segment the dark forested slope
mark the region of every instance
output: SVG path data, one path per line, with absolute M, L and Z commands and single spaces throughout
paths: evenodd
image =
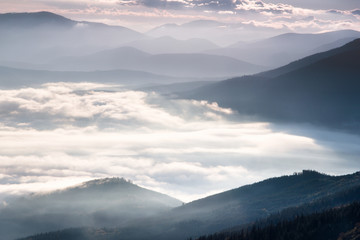
M 277 240 L 323 240 L 358 239 L 360 236 L 359 232 L 360 214 L 360 203 L 356 202 L 349 205 L 335 208 L 318 213 L 307 215 L 300 215 L 290 221 L 286 220 L 273 224 L 270 222 L 267 226 L 263 227 L 261 225 L 255 224 L 240 231 L 224 232 L 197 238 L 197 240 Z
M 192 236 L 198 236 L 211 233 L 241 224 L 247 224 L 262 218 L 272 216 L 272 221 L 278 221 L 284 217 L 289 220 L 297 213 L 308 214 L 318 210 L 323 210 L 341 204 L 349 203 L 359 198 L 360 174 L 358 173 L 342 176 L 329 176 L 313 171 L 303 171 L 303 173 L 269 179 L 261 182 L 231 190 L 186 204 L 162 215 L 137 221 L 130 225 L 124 226 L 106 231 L 102 230 L 103 235 L 94 235 L 88 236 L 89 229 L 63 230 L 55 234 L 63 234 L 73 230 L 78 234 L 82 233 L 81 239 L 126 239 L 130 240 L 151 239 L 185 239 Z M 280 217 L 276 215 L 279 211 L 283 212 Z M 54 236 L 55 233 L 48 233 L 49 236 Z M 309 204 L 305 207 L 300 205 Z

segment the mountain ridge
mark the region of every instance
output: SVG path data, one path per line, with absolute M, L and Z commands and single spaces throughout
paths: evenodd
M 72 55 L 80 55 L 94 52 L 117 46 L 126 42 L 138 40 L 145 38 L 143 34 L 128 28 L 120 26 L 112 26 L 100 23 L 72 20 L 50 12 L 31 12 L 27 13 L 10 13 L 0 14 L 0 33 L 2 37 L 0 40 L 0 50 L 2 53 L 0 57 L 0 61 L 8 61 L 38 63 L 43 63 L 61 56 Z
M 12 28 L 13 27 L 32 27 L 53 26 L 73 27 L 77 24 L 91 24 L 100 27 L 100 26 L 105 27 L 121 29 L 130 31 L 137 32 L 126 27 L 120 26 L 114 26 L 96 22 L 84 21 L 76 21 L 55 13 L 47 11 L 40 11 L 38 12 L 20 12 L 4 13 L 0 13 L 0 26 L 5 25 L 9 28 L 8 24 L 13 24 Z
M 43 70 L 21 69 L 17 68 L 0 66 L 0 85 L 2 88 L 6 88 L 38 86 L 47 82 L 49 78 L 54 82 L 97 82 L 100 78 L 104 83 L 121 84 L 125 84 L 130 87 L 137 85 L 137 86 L 141 85 L 150 86 L 154 84 L 174 83 L 192 81 L 201 81 L 204 79 L 196 78 L 188 78 L 174 77 L 163 75 L 149 73 L 144 71 L 124 70 L 94 71 L 87 72 L 83 71 L 57 71 Z
M 102 70 L 126 69 L 136 71 L 146 71 L 154 74 L 171 76 L 176 77 L 201 78 L 222 78 L 253 73 L 263 70 L 263 67 L 232 58 L 201 53 L 177 53 L 149 54 L 132 47 L 121 47 L 116 49 L 101 51 L 97 53 L 80 57 L 69 57 L 56 60 L 49 64 L 48 69 L 67 71 L 79 71 Z M 134 54 L 130 55 L 122 54 L 123 49 L 131 50 Z
M 52 231 L 72 227 L 92 226 L 93 227 L 115 227 L 119 225 L 125 225 L 135 221 L 140 218 L 142 219 L 165 212 L 176 206 L 180 206 L 182 202 L 167 195 L 144 188 L 138 186 L 122 178 L 106 178 L 108 179 L 93 180 L 71 187 L 55 191 L 30 195 L 14 199 L 5 206 L 0 209 L 0 229 L 2 239 L 12 239 L 39 232 Z
M 82 237 L 78 239 L 122 239 L 129 240 L 152 239 L 186 239 L 192 236 L 198 236 L 211 233 L 234 226 L 240 223 L 246 224 L 271 215 L 283 210 L 292 213 L 297 206 L 308 203 L 310 207 L 325 203 L 332 205 L 333 198 L 343 202 L 348 201 L 343 196 L 353 196 L 360 191 L 360 172 L 339 176 L 333 176 L 324 174 L 311 170 L 305 170 L 300 173 L 267 179 L 253 184 L 247 185 L 221 193 L 203 198 L 176 208 L 168 212 L 164 215 L 160 215 L 137 221 L 132 225 L 121 226 L 103 231 L 103 234 L 96 234 L 100 230 L 90 229 L 74 229 L 75 233 Z M 65 233 L 71 231 L 73 230 L 65 230 Z M 311 206 L 312 202 L 317 204 Z M 63 234 L 61 230 L 58 234 Z
M 0 26 L 5 25 L 12 24 L 13 27 L 38 27 L 44 25 L 61 25 L 65 27 L 69 27 L 74 26 L 77 22 L 69 19 L 57 14 L 51 12 L 45 11 L 41 11 L 39 12 L 35 12 L 5 13 L 0 14 Z
M 255 74 L 256 76 L 273 77 L 277 77 L 281 75 L 285 74 L 293 70 L 296 70 L 300 68 L 305 67 L 311 64 L 329 57 L 333 56 L 337 54 L 344 53 L 348 51 L 357 50 L 355 49 L 360 49 L 360 38 L 351 41 L 347 43 L 340 47 L 332 49 L 331 50 L 315 54 L 298 60 L 290 63 L 281 67 L 271 70 Z
M 265 121 L 275 122 L 306 123 L 327 128 L 359 134 L 360 116 L 358 106 L 354 102 L 360 101 L 357 93 L 360 89 L 360 83 L 357 77 L 360 73 L 360 39 L 357 39 L 339 48 L 305 58 L 289 64 L 284 67 L 254 75 L 234 78 L 212 84 L 196 89 L 188 93 L 181 93 L 180 97 L 206 100 L 218 102 L 221 106 L 232 108 L 242 114 L 249 115 Z
M 334 31 L 325 33 L 310 34 L 292 33 L 279 34 L 273 37 L 247 43 L 241 42 L 227 46 L 226 47 L 207 51 L 208 53 L 229 56 L 256 64 L 266 66 L 269 68 L 277 68 L 292 62 L 320 52 L 325 48 L 325 50 L 331 50 L 326 45 L 331 44 L 335 47 L 341 47 L 346 41 L 344 43 L 344 38 L 350 42 L 352 40 L 360 37 L 360 32 L 352 30 L 342 30 L 338 31 Z

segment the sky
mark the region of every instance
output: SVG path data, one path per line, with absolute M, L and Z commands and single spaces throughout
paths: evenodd
M 121 25 L 143 32 L 166 23 L 175 23 L 179 24 L 201 19 L 219 21 L 227 23 L 250 24 L 256 27 L 283 28 L 289 31 L 304 32 L 317 32 L 351 28 L 360 30 L 360 5 L 358 0 L 240 0 L 166 0 L 70 0 L 2 0 L 0 4 L 0 12 L 15 12 L 48 11 L 54 12 L 76 20 L 83 20 L 101 22 L 113 25 Z
M 89 83 L 48 83 L 38 87 L 0 90 L 0 136 L 1 140 L 0 157 L 0 204 L 6 196 L 48 191 L 75 185 L 88 180 L 107 177 L 124 177 L 141 186 L 170 195 L 186 202 L 275 176 L 280 176 L 309 169 L 335 175 L 352 173 L 359 169 L 358 157 L 360 153 L 360 137 L 347 134 L 306 127 L 297 127 L 295 131 L 288 131 L 283 127 L 271 125 L 265 122 L 244 122 L 242 116 L 233 111 L 205 101 L 166 99 L 156 94 L 130 90 L 120 86 Z

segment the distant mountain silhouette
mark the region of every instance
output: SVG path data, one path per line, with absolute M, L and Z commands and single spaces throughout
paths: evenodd
M 120 178 L 107 178 L 87 182 L 78 186 L 45 194 L 39 194 L 21 198 L 11 202 L 4 208 L 0 208 L 0 230 L 2 239 L 11 239 L 25 235 L 71 227 L 91 226 L 96 227 L 113 227 L 133 221 L 133 220 L 146 217 L 166 211 L 182 204 L 180 201 L 163 194 L 148 190 L 140 187 Z
M 313 54 L 339 47 L 355 39 L 360 37 L 360 32 L 349 30 L 342 30 L 340 31 L 336 31 L 317 34 L 310 34 L 288 33 L 255 42 L 248 43 L 240 42 L 221 49 L 222 48 L 216 49 L 210 51 L 206 51 L 207 53 L 227 56 L 264 66 L 273 67 L 278 67 Z
M 341 30 L 337 31 L 334 31 L 322 33 L 314 34 L 290 33 L 287 33 L 279 35 L 266 39 L 258 41 L 256 45 L 260 44 L 267 45 L 278 46 L 282 46 L 286 48 L 289 46 L 294 47 L 298 46 L 302 48 L 304 44 L 311 44 L 306 48 L 313 48 L 317 45 L 322 46 L 326 42 L 330 43 L 337 40 L 342 39 L 346 37 L 354 37 L 359 36 L 360 32 L 352 30 Z M 243 47 L 242 43 L 238 44 L 234 44 L 229 47 Z
M 185 54 L 165 54 L 151 55 L 131 47 L 123 47 L 112 49 L 81 57 L 71 57 L 61 58 L 53 62 L 45 68 L 47 69 L 73 71 L 107 70 L 124 69 L 140 71 L 144 71 L 156 74 L 177 77 L 192 77 L 205 78 L 228 77 L 254 73 L 264 70 L 263 67 L 255 65 L 231 58 L 227 57 L 204 54 L 193 53 Z
M 180 26 L 184 27 L 197 28 L 210 27 L 219 27 L 224 26 L 224 23 L 218 22 L 219 21 L 209 20 L 197 20 L 193 21 L 190 21 L 192 22 L 185 23 Z
M 121 70 L 99 71 L 91 71 L 87 72 L 75 71 L 51 71 L 39 70 L 19 69 L 0 66 L 0 88 L 7 88 L 37 86 L 44 83 L 53 82 L 99 82 L 100 78 L 102 83 L 111 83 L 125 85 L 129 87 L 149 86 L 163 84 L 167 84 L 191 81 L 199 81 L 203 79 L 173 77 L 148 73 L 143 71 Z
M 15 28 L 33 28 L 50 27 L 48 26 L 55 27 L 67 27 L 67 28 L 76 26 L 78 24 L 87 24 L 92 27 L 113 29 L 122 30 L 130 32 L 134 34 L 139 34 L 134 31 L 122 26 L 111 26 L 104 24 L 100 23 L 96 23 L 84 21 L 75 21 L 64 17 L 60 15 L 44 11 L 39 12 L 14 13 L 8 13 L 0 14 L 0 28 L 8 28 L 6 29 Z
M 230 107 L 244 114 L 259 116 L 267 121 L 296 122 L 310 123 L 320 126 L 341 129 L 359 133 L 360 115 L 360 106 L 355 103 L 360 102 L 360 82 L 358 77 L 360 73 L 360 38 L 340 48 L 308 57 L 275 70 L 256 75 L 232 79 L 206 86 L 187 94 L 190 98 L 205 99 L 218 102 L 221 106 Z
M 121 26 L 111 26 L 99 23 L 95 23 L 83 21 L 76 21 L 48 12 L 35 12 L 31 13 L 12 13 L 0 14 L 0 49 L 2 53 L 0 57 L 0 61 L 22 61 L 34 63 L 39 62 L 45 62 L 50 59 L 54 59 L 60 56 L 89 54 L 98 51 L 117 46 L 123 43 L 143 39 L 145 36 L 137 32 Z
M 316 48 L 312 50 L 312 52 L 317 53 L 325 52 L 333 49 L 338 48 L 357 39 L 359 37 L 355 32 L 354 36 L 347 37 L 339 39 L 329 43 L 327 43 Z
M 199 81 L 193 82 L 195 81 L 188 82 L 174 83 L 168 84 L 154 85 L 150 86 L 140 87 L 139 90 L 149 92 L 154 92 L 172 97 L 176 97 L 177 92 L 185 92 L 193 90 L 195 88 L 205 86 L 214 82 L 215 82 L 215 80 L 213 81 Z
M 175 31 L 182 30 L 188 28 L 197 28 L 195 29 L 202 28 L 216 28 L 224 25 L 224 23 L 212 20 L 196 20 L 187 23 L 181 24 L 164 24 L 160 26 L 154 28 L 149 31 L 148 30 L 148 34 L 153 36 L 153 35 L 157 36 L 158 35 L 166 36 L 166 32 L 170 33 L 171 36 L 171 31 Z
M 277 29 L 261 26 L 257 26 L 252 23 L 241 23 L 237 22 L 233 23 L 210 20 L 196 20 L 190 22 L 178 25 L 179 24 L 165 24 L 154 28 L 147 32 L 146 34 L 153 37 L 157 37 L 170 36 L 179 39 L 184 40 L 192 38 L 198 38 L 210 40 L 218 45 L 225 46 L 232 44 L 236 41 L 242 40 L 246 41 L 254 39 L 254 35 L 258 39 L 267 37 L 291 31 L 286 28 Z
M 66 18 L 62 16 L 49 12 L 42 11 L 44 12 L 22 13 L 10 13 L 0 14 L 0 28 L 24 28 L 24 29 L 49 26 L 68 27 L 74 26 L 77 22 Z
M 81 71 L 112 70 L 119 69 L 140 70 L 133 66 L 139 66 L 141 60 L 148 58 L 152 55 L 132 47 L 118 47 L 120 48 L 110 49 L 79 57 L 65 57 L 57 59 L 51 62 L 47 68 L 49 69 L 67 71 Z
M 268 71 L 257 74 L 255 75 L 259 76 L 262 76 L 271 78 L 279 76 L 290 72 L 310 65 L 317 62 L 318 61 L 343 53 L 350 51 L 356 51 L 360 49 L 360 47 L 359 40 L 352 40 L 354 41 L 349 41 L 349 42 L 340 47 L 336 48 L 323 52 L 312 55 L 296 61 L 290 63 L 281 67 Z
M 194 38 L 185 40 L 178 40 L 172 37 L 166 36 L 157 38 L 145 39 L 128 43 L 126 43 L 126 46 L 130 46 L 149 53 L 154 54 L 178 53 L 199 53 L 208 50 L 218 48 L 218 46 L 208 40 L 198 38 Z

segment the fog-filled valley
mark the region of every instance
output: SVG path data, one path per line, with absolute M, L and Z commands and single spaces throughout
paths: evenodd
M 0 239 L 66 240 L 141 239 L 296 239 L 288 236 L 302 235 L 291 227 L 295 223 L 314 234 L 297 239 L 350 239 L 360 236 L 356 224 L 360 223 L 359 213 L 360 97 L 360 28 L 345 27 L 316 31 L 293 31 L 285 27 L 260 26 L 253 23 L 233 23 L 223 18 L 214 20 L 193 18 L 181 23 L 162 23 L 143 32 L 119 25 L 110 25 L 100 21 L 76 20 L 53 12 L 39 11 L 11 13 L 0 13 Z M 265 1 L 256 4 L 256 9 L 272 12 L 263 15 L 272 17 L 279 10 L 287 13 L 286 6 L 270 5 Z M 243 1 L 235 11 L 247 11 L 245 5 L 253 6 L 251 1 Z M 355 22 L 359 17 L 354 10 L 344 14 Z M 309 221 L 324 221 L 315 231 Z M 150 3 L 128 3 L 128 7 L 144 4 L 147 9 Z M 331 224 L 336 227 L 325 230 Z

